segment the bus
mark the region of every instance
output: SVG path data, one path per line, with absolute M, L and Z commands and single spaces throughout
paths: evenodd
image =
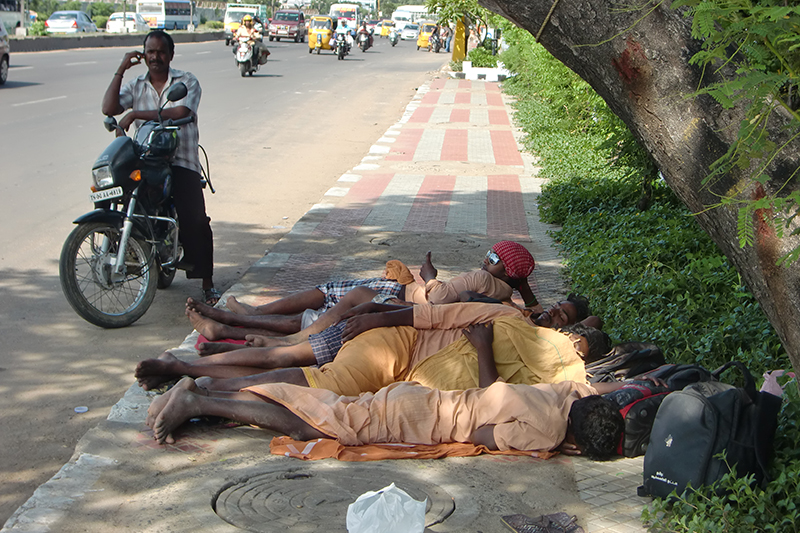
M 189 24 L 198 25 L 198 16 L 193 0 L 136 0 L 136 12 L 141 14 L 148 24 L 151 29 L 163 29 L 174 30 L 179 29 L 186 30 Z
M 421 21 L 435 18 L 433 14 L 428 13 L 427 7 L 424 5 L 403 5 L 397 7 L 391 17 L 392 20 L 395 24 L 397 31 L 401 31 L 408 24 L 413 23 L 417 23 Z
M 342 21 L 346 21 L 349 30 L 357 30 L 361 19 L 360 10 L 360 4 L 350 4 L 339 3 L 331 5 L 329 15 L 339 21 L 339 25 L 342 26 Z

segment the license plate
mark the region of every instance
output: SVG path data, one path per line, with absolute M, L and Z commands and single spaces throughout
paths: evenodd
M 113 188 L 100 191 L 96 192 L 90 194 L 90 200 L 95 203 L 97 202 L 123 196 L 123 191 L 122 187 L 118 186 Z

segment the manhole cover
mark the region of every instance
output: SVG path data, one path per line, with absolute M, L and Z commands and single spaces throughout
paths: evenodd
M 453 498 L 441 487 L 395 472 L 385 472 L 378 469 L 352 468 L 356 465 L 348 465 L 347 471 L 335 471 L 307 468 L 300 468 L 258 474 L 223 487 L 213 503 L 215 511 L 223 520 L 239 528 L 254 532 L 279 532 L 291 531 L 295 533 L 345 531 L 347 506 L 365 492 L 379 490 L 393 482 L 415 499 L 421 501 L 427 498 L 426 517 L 426 526 L 442 522 L 455 511 Z

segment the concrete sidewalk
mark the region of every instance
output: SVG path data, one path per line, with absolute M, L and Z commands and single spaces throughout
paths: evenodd
M 346 508 L 359 494 L 395 483 L 417 498 L 429 497 L 427 520 L 430 531 L 508 532 L 499 517 L 520 512 L 531 516 L 561 511 L 577 516 L 581 525 L 589 532 L 642 531 L 638 517 L 647 500 L 636 497 L 636 486 L 641 483 L 641 459 L 599 463 L 559 456 L 549 460 L 507 456 L 349 463 L 328 460 L 308 462 L 268 454 L 271 432 L 244 427 L 188 427 L 175 445 L 157 446 L 143 420 L 151 397 L 134 385 L 113 409 L 108 419 L 81 439 L 70 462 L 10 518 L 1 532 L 216 531 L 345 531 Z M 415 271 L 429 249 L 442 280 L 477 267 L 485 251 L 498 239 L 523 241 L 537 259 L 531 285 L 545 308 L 568 293 L 560 274 L 561 262 L 536 209 L 541 185 L 533 158 L 520 152 L 519 132 L 513 127 L 507 100 L 496 83 L 452 79 L 438 75 L 420 89 L 401 117 L 370 149 L 360 164 L 340 178 L 319 202 L 227 293 L 255 305 L 328 280 L 379 276 L 387 259 L 401 259 Z M 172 352 L 181 357 L 195 357 L 196 332 Z

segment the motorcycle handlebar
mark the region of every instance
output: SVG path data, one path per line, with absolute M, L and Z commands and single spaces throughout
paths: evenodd
M 179 119 L 169 119 L 163 124 L 166 126 L 178 126 L 194 122 L 194 116 L 189 116 Z

